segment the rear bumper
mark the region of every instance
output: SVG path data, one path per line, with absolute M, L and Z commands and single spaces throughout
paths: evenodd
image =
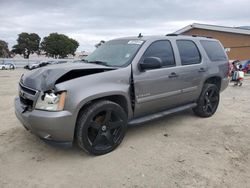
M 47 142 L 56 144 L 57 145 L 64 145 L 64 144 L 69 146 L 73 142 L 75 125 L 74 124 L 74 119 L 71 113 L 72 112 L 67 111 L 53 112 L 39 110 L 27 111 L 24 112 L 19 97 L 15 97 L 15 113 L 20 122 L 21 122 L 26 129 L 31 131 L 31 132 Z
M 221 92 L 225 90 L 228 86 L 229 82 L 229 80 L 226 76 L 225 78 L 223 78 L 221 82 L 221 86 L 220 90 Z

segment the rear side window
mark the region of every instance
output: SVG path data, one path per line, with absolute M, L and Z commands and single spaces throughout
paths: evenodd
M 163 41 L 157 41 L 152 43 L 148 48 L 144 54 L 144 58 L 151 57 L 157 57 L 161 59 L 164 67 L 169 66 L 175 66 L 175 61 L 172 47 L 170 42 L 165 40 Z
M 196 45 L 193 41 L 187 40 L 178 40 L 176 41 L 180 56 L 181 60 L 181 64 L 184 65 L 197 64 L 201 62 L 201 56 L 199 51 Z
M 202 45 L 206 52 L 206 53 L 211 61 L 220 61 L 227 60 L 227 58 L 225 54 L 224 50 L 219 43 L 219 42 L 214 41 L 210 41 L 203 40 L 199 42 L 202 44 L 200 45 Z

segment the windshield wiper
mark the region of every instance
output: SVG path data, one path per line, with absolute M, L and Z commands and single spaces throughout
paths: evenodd
M 87 63 L 91 63 L 100 65 L 109 66 L 107 62 L 102 62 L 104 61 L 95 60 L 97 61 L 86 61 Z

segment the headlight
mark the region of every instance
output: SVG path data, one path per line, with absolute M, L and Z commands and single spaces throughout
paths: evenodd
M 52 111 L 60 111 L 64 109 L 65 100 L 66 96 L 66 91 L 59 93 L 52 93 L 54 92 L 48 93 L 48 92 L 40 94 L 39 98 L 38 99 L 35 107 L 36 109 Z

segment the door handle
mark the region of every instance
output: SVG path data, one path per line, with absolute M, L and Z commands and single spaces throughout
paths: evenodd
M 197 71 L 201 73 L 203 72 L 205 72 L 207 71 L 203 68 L 201 68 Z
M 174 72 L 173 72 L 167 77 L 172 78 L 178 77 L 178 75 Z

